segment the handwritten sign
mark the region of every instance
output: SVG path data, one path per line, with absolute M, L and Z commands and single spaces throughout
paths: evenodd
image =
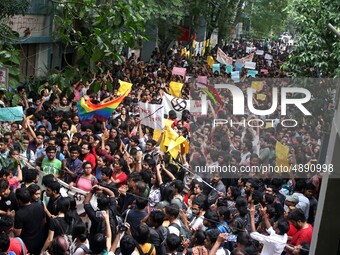
M 164 126 L 163 117 L 164 119 L 164 109 L 165 108 L 158 104 L 139 103 L 140 108 L 140 112 L 141 124 L 150 127 L 154 129 L 162 130 Z

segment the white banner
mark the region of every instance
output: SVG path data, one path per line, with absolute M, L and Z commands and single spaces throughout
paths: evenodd
M 233 64 L 233 60 L 232 58 L 227 56 L 219 47 L 217 51 L 217 56 L 216 60 L 222 64 L 228 65 L 232 65 Z
M 163 106 L 159 104 L 155 104 L 143 103 L 139 103 L 140 110 L 140 114 L 141 124 L 142 124 L 151 128 L 159 130 L 162 130 L 164 126 L 164 121 L 163 123 L 164 115 L 164 108 Z
M 166 93 L 164 93 L 162 104 L 164 107 L 164 113 L 168 115 L 168 114 L 170 110 L 174 110 L 177 114 L 177 117 L 180 118 L 183 110 L 189 110 L 190 112 L 190 100 L 187 100 L 180 98 L 175 97 Z

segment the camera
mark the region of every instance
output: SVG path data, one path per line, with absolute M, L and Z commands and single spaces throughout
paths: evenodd
M 128 230 L 127 226 L 123 223 L 119 223 L 118 227 L 118 231 L 120 232 L 124 232 Z
M 99 218 L 103 218 L 103 215 L 101 211 L 96 211 L 96 217 Z

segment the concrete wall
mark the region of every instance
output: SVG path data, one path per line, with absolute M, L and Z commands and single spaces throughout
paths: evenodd
M 315 221 L 312 243 L 310 249 L 310 255 L 340 255 L 340 156 L 340 113 L 339 94 L 340 88 L 338 83 L 338 94 L 336 101 L 338 104 L 332 125 L 332 130 L 330 136 L 326 164 L 333 164 L 334 173 L 328 175 L 324 175 L 320 191 L 316 218 Z

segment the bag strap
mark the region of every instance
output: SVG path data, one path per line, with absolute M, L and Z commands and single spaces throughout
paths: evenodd
M 92 176 L 91 181 L 91 185 L 94 186 L 95 180 L 96 177 L 94 176 Z
M 16 239 L 20 241 L 21 246 L 22 250 L 22 255 L 26 255 L 26 251 L 25 246 L 21 238 L 20 237 L 16 237 Z
M 169 227 L 172 226 L 179 230 L 181 234 L 181 227 L 178 225 L 180 224 L 178 224 L 174 222 L 170 224 Z
M 136 247 L 139 253 L 139 255 L 146 255 L 142 250 L 139 244 L 136 242 Z
M 147 254 L 147 255 L 151 255 L 152 252 L 154 248 L 154 245 L 152 243 L 150 249 Z
M 124 223 L 126 223 L 128 215 L 130 211 L 130 209 L 128 209 L 125 216 Z
M 80 245 L 76 247 L 75 251 L 80 248 L 86 253 L 91 253 L 91 250 L 84 244 L 80 244 Z

